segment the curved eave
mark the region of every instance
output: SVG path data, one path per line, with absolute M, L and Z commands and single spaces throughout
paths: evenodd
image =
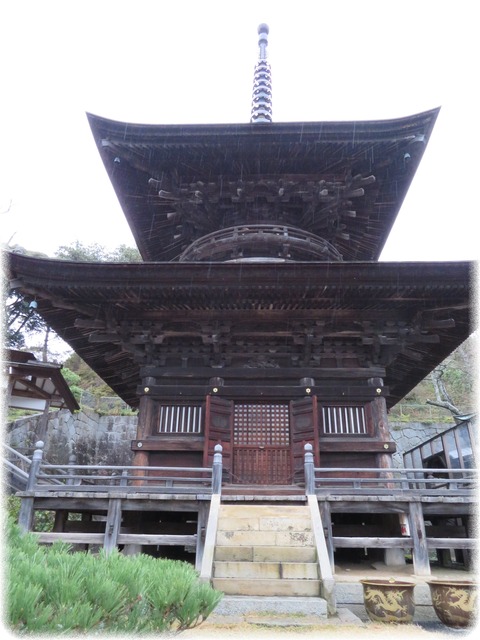
M 182 251 L 181 242 L 175 243 L 175 222 L 165 220 L 155 229 L 163 210 L 147 180 L 174 173 L 180 175 L 184 182 L 236 180 L 242 172 L 259 180 L 264 174 L 278 179 L 283 176 L 307 175 L 318 181 L 324 177 L 343 180 L 350 169 L 376 174 L 379 178 L 379 193 L 376 203 L 367 203 L 372 229 L 365 229 L 365 237 L 361 225 L 354 222 L 359 239 L 337 249 L 349 260 L 376 260 L 380 255 L 421 158 L 439 112 L 439 108 L 414 115 L 390 120 L 305 122 L 253 124 L 174 125 L 137 124 L 114 121 L 91 114 L 87 115 L 97 147 L 141 254 L 145 260 L 175 260 Z M 404 153 L 418 136 L 423 136 L 425 143 L 417 146 L 409 161 L 408 171 L 402 166 Z
M 389 406 L 393 406 L 471 334 L 473 318 L 470 290 L 473 279 L 474 264 L 469 262 L 435 263 L 268 263 L 261 264 L 187 263 L 81 263 L 33 258 L 11 253 L 9 259 L 11 286 L 28 295 L 36 296 L 39 311 L 48 323 L 105 381 L 116 393 L 132 406 L 137 405 L 136 387 L 140 379 L 140 367 L 131 353 L 126 352 L 117 341 L 99 343 L 91 340 L 91 335 L 108 317 L 122 320 L 148 318 L 167 313 L 171 321 L 182 322 L 191 312 L 212 313 L 227 319 L 230 313 L 269 310 L 273 309 L 284 324 L 294 320 L 298 311 L 334 322 L 341 316 L 360 321 L 378 313 L 384 318 L 405 318 L 413 326 L 417 319 L 430 317 L 439 322 L 434 332 L 439 342 L 412 344 L 397 355 L 387 368 L 385 383 L 390 389 Z

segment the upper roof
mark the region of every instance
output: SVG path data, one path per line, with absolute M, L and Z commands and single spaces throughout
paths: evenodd
M 340 122 L 257 123 L 204 125 L 148 125 L 119 122 L 87 114 L 97 147 L 144 261 L 176 261 L 189 258 L 186 251 L 194 242 L 219 230 L 256 225 L 281 225 L 315 235 L 328 242 L 345 261 L 369 261 L 378 259 L 421 159 L 439 111 L 433 110 L 400 119 Z M 307 257 L 301 260 L 319 260 L 318 256 Z

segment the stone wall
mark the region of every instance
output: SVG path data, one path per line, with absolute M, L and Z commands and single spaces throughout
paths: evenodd
M 85 409 L 73 415 L 67 410 L 52 412 L 50 416 L 44 450 L 45 459 L 50 463 L 66 464 L 73 453 L 78 464 L 97 464 L 126 465 L 132 464 L 133 456 L 131 449 L 131 442 L 136 436 L 137 416 L 101 416 L 89 409 Z M 7 429 L 7 441 L 13 448 L 30 455 L 38 438 L 36 434 L 39 427 L 41 416 L 35 415 L 11 422 Z
M 131 440 L 136 438 L 137 416 L 100 416 L 92 410 L 86 409 L 73 415 L 67 409 L 51 413 L 45 445 L 45 459 L 52 463 L 66 464 L 72 454 L 76 455 L 78 464 L 96 464 L 127 465 L 132 463 Z M 393 457 L 395 466 L 403 466 L 402 452 L 412 448 L 454 425 L 453 420 L 451 423 L 431 424 L 417 422 L 413 423 L 394 422 L 390 423 L 391 438 L 396 442 L 398 451 Z M 7 442 L 16 449 L 30 455 L 37 440 L 36 433 L 39 426 L 41 415 L 36 415 L 15 421 L 8 425 Z
M 443 423 L 429 423 L 413 422 L 409 423 L 399 422 L 389 422 L 390 433 L 397 446 L 397 451 L 393 456 L 393 466 L 398 467 L 403 467 L 403 452 L 407 451 L 415 447 L 448 429 L 452 428 L 455 424 L 453 420 L 451 422 Z

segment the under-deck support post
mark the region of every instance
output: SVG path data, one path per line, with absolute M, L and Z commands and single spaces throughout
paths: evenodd
M 428 576 L 431 574 L 426 535 L 422 506 L 420 502 L 411 502 L 409 506 L 409 514 L 411 534 L 413 542 L 413 562 L 415 575 L 422 576 Z
M 111 553 L 117 546 L 117 541 L 121 523 L 122 507 L 120 498 L 111 498 L 109 501 L 106 524 L 105 526 L 104 549 L 107 554 Z

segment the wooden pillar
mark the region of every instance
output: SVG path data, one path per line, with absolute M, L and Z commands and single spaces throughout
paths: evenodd
M 420 502 L 410 502 L 409 509 L 410 528 L 413 545 L 413 562 L 415 575 L 422 576 L 428 576 L 431 574 L 424 519 L 422 506 Z
M 367 385 L 375 387 L 377 395 L 370 403 L 371 407 L 374 430 L 374 436 L 381 441 L 385 442 L 386 447 L 391 439 L 388 424 L 388 415 L 387 411 L 386 400 L 383 394 L 383 382 L 382 378 L 370 378 Z M 385 449 L 385 453 L 381 453 L 377 454 L 377 463 L 379 468 L 392 468 L 392 453 L 387 453 L 388 449 Z
M 63 509 L 55 511 L 54 525 L 52 530 L 55 532 L 61 532 L 65 531 L 65 525 L 68 519 L 69 512 Z
M 137 440 L 141 440 L 146 438 L 152 434 L 154 419 L 154 402 L 152 398 L 147 395 L 149 390 L 148 384 L 152 384 L 154 380 L 150 378 L 146 378 L 143 383 L 144 387 L 145 395 L 141 396 L 139 408 L 137 428 Z M 133 465 L 141 467 L 149 465 L 149 453 L 139 448 L 134 451 L 133 461 Z M 140 476 L 145 475 L 145 471 L 140 470 L 134 474 Z M 142 484 L 142 481 L 135 481 L 134 485 Z
M 463 518 L 467 538 L 476 538 L 476 530 L 474 520 L 474 518 L 468 515 Z M 471 549 L 463 549 L 463 557 L 466 569 L 473 570 L 474 559 L 473 554 Z

